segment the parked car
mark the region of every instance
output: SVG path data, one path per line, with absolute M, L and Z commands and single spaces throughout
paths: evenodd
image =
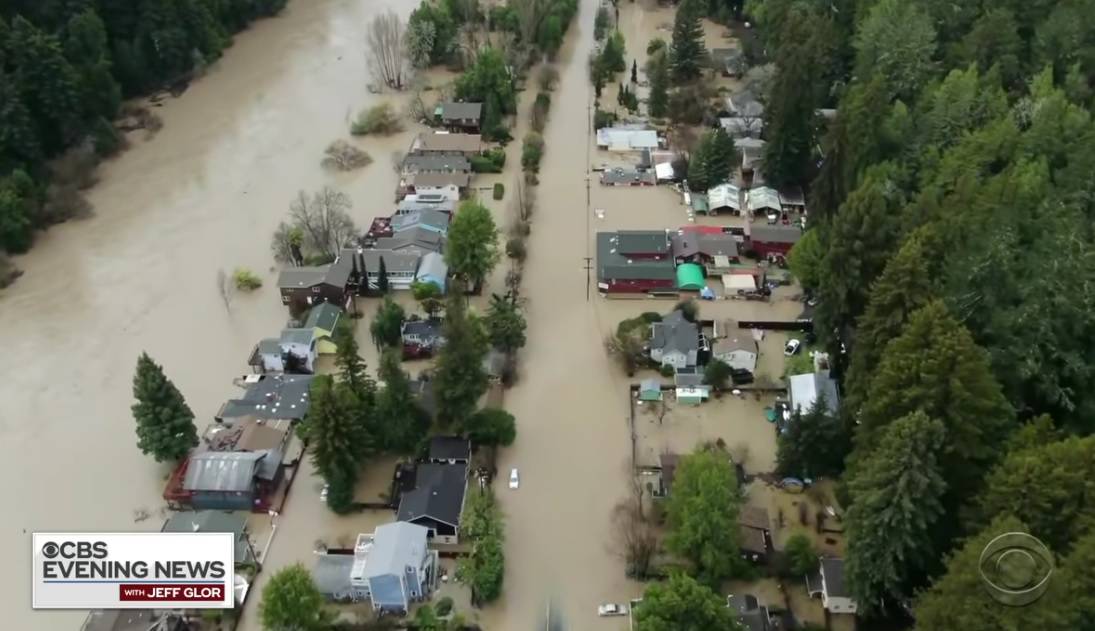
M 329 492 L 329 484 L 324 484 L 321 490 L 320 494 L 320 498 L 322 502 L 326 502 Z
M 512 468 L 509 479 L 509 489 L 519 489 L 519 474 L 517 468 Z
M 795 355 L 799 350 L 801 346 L 801 341 L 797 339 L 791 339 L 786 343 L 784 354 L 789 357 Z
M 620 616 L 627 615 L 628 609 L 626 605 L 611 603 L 606 603 L 598 606 L 598 615 L 603 617 L 612 616 Z

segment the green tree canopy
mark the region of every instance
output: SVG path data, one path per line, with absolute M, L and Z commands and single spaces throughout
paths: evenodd
M 723 598 L 708 587 L 683 573 L 674 573 L 665 583 L 652 583 L 646 590 L 641 603 L 636 605 L 633 613 L 636 631 L 738 631 L 742 628 L 733 617 Z
M 506 135 L 504 117 L 516 113 L 517 102 L 513 79 L 507 67 L 505 59 L 501 51 L 489 46 L 479 50 L 474 64 L 458 77 L 455 86 L 455 95 L 457 99 L 472 102 L 479 102 L 483 104 L 482 120 L 481 125 L 485 134 L 495 137 Z M 462 209 L 457 215 L 457 220 L 464 211 Z
M 428 434 L 430 422 L 428 415 L 421 409 L 411 389 L 410 379 L 401 367 L 400 350 L 388 349 L 382 354 L 378 375 L 385 387 L 377 395 L 376 417 L 384 424 L 378 430 L 383 436 L 385 449 L 399 453 L 411 453 L 418 447 Z
M 807 478 L 836 477 L 843 471 L 845 458 L 851 450 L 851 438 L 840 417 L 830 412 L 823 392 L 806 413 L 796 410 L 786 431 L 778 436 L 777 467 L 781 475 Z
M 670 83 L 669 70 L 669 63 L 664 49 L 659 49 L 651 54 L 647 66 L 647 72 L 650 84 L 650 91 L 647 103 L 649 115 L 656 118 L 662 118 L 668 115 L 669 96 L 668 92 Z
M 488 407 L 478 411 L 467 418 L 463 427 L 469 438 L 475 445 L 498 446 L 510 446 L 516 438 L 516 431 L 515 420 L 512 414 L 502 409 Z
M 444 425 L 460 424 L 473 413 L 480 397 L 486 392 L 488 385 L 488 376 L 483 367 L 483 363 L 489 351 L 489 342 L 481 320 L 468 312 L 462 290 L 455 288 L 449 294 L 443 331 L 445 343 L 439 354 L 435 376 L 435 389 L 437 400 L 439 421 Z
M 313 581 L 310 573 L 302 564 L 295 564 L 277 571 L 270 579 L 263 589 L 260 607 L 260 616 L 263 628 L 272 631 L 319 631 L 328 627 L 334 620 L 334 614 L 326 608 L 326 602 Z
M 677 468 L 667 507 L 667 521 L 669 533 L 666 539 L 667 549 L 690 561 L 698 579 L 706 584 L 717 585 L 721 580 L 735 576 L 741 562 L 739 555 L 737 519 L 741 500 L 733 467 L 728 454 L 719 450 L 710 449 L 698 451 L 682 458 Z
M 463 534 L 472 541 L 472 553 L 458 563 L 457 573 L 461 580 L 470 586 L 472 593 L 472 602 L 477 605 L 494 601 L 501 595 L 505 564 L 503 547 L 504 537 L 504 529 L 501 513 L 496 504 L 493 494 L 487 490 L 469 493 L 463 515 Z
M 136 402 L 131 408 L 137 426 L 138 446 L 144 454 L 152 454 L 157 462 L 182 460 L 198 443 L 197 431 L 193 423 L 194 416 L 178 389 L 165 375 L 161 366 L 155 363 L 147 354 L 142 352 L 138 359 L 133 380 L 133 394 Z
M 373 341 L 377 348 L 401 346 L 402 337 L 402 325 L 407 317 L 401 305 L 393 301 L 390 296 L 386 296 L 383 301 L 378 307 L 376 315 L 370 326 L 370 330 Z
M 498 230 L 489 210 L 479 202 L 469 201 L 462 204 L 449 229 L 445 251 L 445 260 L 453 274 L 460 276 L 471 286 L 480 287 L 502 256 L 498 247 Z
M 525 331 L 527 326 L 521 306 L 511 294 L 503 296 L 493 293 L 485 320 L 485 323 L 491 343 L 497 349 L 504 352 L 511 353 L 523 347 L 526 341 Z
M 942 497 L 946 488 L 939 459 L 946 442 L 945 429 L 940 421 L 928 418 L 923 412 L 916 412 L 892 422 L 883 432 L 878 445 L 857 469 L 849 483 L 853 503 L 847 514 L 847 579 L 860 608 L 867 612 L 875 611 L 882 600 L 909 594 L 910 582 L 935 561 L 938 551 L 934 539 L 934 525 L 943 512 Z
M 784 545 L 784 553 L 787 558 L 788 570 L 797 577 L 808 575 L 817 570 L 819 563 L 819 555 L 812 542 L 809 535 L 799 532 L 789 537 Z
M 310 391 L 310 406 L 300 429 L 308 439 L 314 467 L 330 486 L 327 501 L 331 509 L 340 513 L 350 510 L 353 499 L 353 487 L 356 482 L 360 465 L 374 445 L 363 420 L 355 416 L 354 399 L 345 389 L 337 388 L 330 376 L 323 375 L 314 378 Z
M 936 49 L 936 33 L 930 17 L 916 4 L 894 0 L 880 0 L 870 10 L 859 28 L 855 39 L 856 57 L 856 72 L 864 76 L 874 72 L 885 78 L 892 96 L 905 98 L 914 97 L 930 78 L 935 68 L 933 59 Z

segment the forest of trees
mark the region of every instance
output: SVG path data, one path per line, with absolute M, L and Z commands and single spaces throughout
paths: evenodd
M 96 156 L 109 155 L 119 148 L 121 140 L 112 123 L 123 100 L 185 79 L 218 58 L 231 41 L 231 35 L 258 18 L 278 13 L 288 0 L 10 0 L 0 4 L 0 254 L 23 252 L 32 244 L 34 231 L 68 218 L 80 211 L 71 195 L 61 200 L 56 183 L 65 175 L 47 162 L 77 147 L 82 150 L 83 169 L 93 168 Z
M 918 628 L 947 631 L 1011 628 L 1082 628 L 1095 618 L 1090 572 L 1082 569 L 1095 550 L 1095 507 L 1091 498 L 1091 434 L 1095 427 L 1095 294 L 1095 182 L 1090 175 L 1095 164 L 1095 1 L 955 2 L 937 0 L 767 0 L 746 5 L 775 73 L 768 95 L 766 168 L 778 184 L 802 184 L 810 189 L 809 231 L 792 254 L 792 267 L 808 291 L 820 298 L 815 326 L 835 361 L 844 396 L 841 421 L 852 439 L 827 441 L 828 454 L 812 467 L 846 462 L 840 497 L 848 509 L 847 579 L 866 616 L 903 617 L 908 605 Z M 1058 570 L 1045 598 L 1025 608 L 1005 608 L 991 598 L 978 574 L 979 554 L 988 540 L 1009 529 L 1030 532 L 1052 549 Z M 813 113 L 820 108 L 837 108 L 836 120 L 823 125 Z M 792 445 L 781 445 L 781 463 L 800 463 Z

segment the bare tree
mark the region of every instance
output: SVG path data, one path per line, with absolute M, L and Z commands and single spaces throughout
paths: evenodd
M 616 504 L 612 512 L 612 520 L 613 528 L 618 538 L 616 542 L 618 554 L 625 560 L 627 576 L 641 580 L 649 577 L 653 564 L 653 560 L 658 548 L 658 539 L 655 526 L 646 517 L 642 509 L 641 497 L 642 489 L 637 489 L 636 494 Z
M 549 9 L 550 0 L 515 0 L 509 3 L 515 10 L 522 42 L 524 46 L 530 46 L 534 43 L 541 24 Z
M 368 153 L 344 140 L 333 141 L 326 149 L 321 164 L 324 168 L 335 169 L 342 171 L 349 171 L 364 167 L 371 163 L 372 159 Z
M 370 23 L 367 33 L 366 39 L 369 50 L 368 61 L 375 79 L 382 82 L 390 88 L 400 90 L 404 88 L 407 77 L 407 56 L 405 51 L 406 43 L 404 26 L 398 15 L 390 10 L 386 13 L 378 15 Z
M 230 312 L 231 294 L 231 287 L 228 275 L 227 275 L 223 269 L 218 269 L 217 276 L 217 288 L 227 311 Z
M 357 230 L 347 211 L 352 205 L 349 197 L 343 193 L 329 187 L 325 187 L 320 191 L 314 194 L 310 200 L 302 190 L 290 205 L 290 216 L 293 226 L 301 229 L 305 249 L 329 259 L 333 259 L 341 247 L 349 243 L 356 234 Z

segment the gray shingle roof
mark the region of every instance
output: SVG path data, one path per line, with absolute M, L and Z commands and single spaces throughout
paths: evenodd
M 665 317 L 659 322 L 652 324 L 652 334 L 649 347 L 660 349 L 664 351 L 678 351 L 684 353 L 699 350 L 699 329 L 695 323 L 687 321 L 681 313 L 675 310 Z
M 466 467 L 462 464 L 451 465 L 443 464 L 422 463 L 416 467 L 416 489 L 402 495 L 397 516 L 398 521 L 412 521 L 421 517 L 427 517 L 454 526 L 458 526 L 466 487 Z
M 417 173 L 411 176 L 411 182 L 414 187 L 419 188 L 428 188 L 452 186 L 456 186 L 459 188 L 466 188 L 470 182 L 470 174 L 454 172 L 438 173 L 434 172 L 432 173 Z
M 406 156 L 403 163 L 404 172 L 413 173 L 436 172 L 458 172 L 465 173 L 471 170 L 470 162 L 465 156 L 453 155 L 422 154 Z
M 400 521 L 379 526 L 375 530 L 372 546 L 366 562 L 364 576 L 368 578 L 389 575 L 402 576 L 408 566 L 417 568 L 426 551 L 427 545 L 428 530 L 424 527 Z
M 469 440 L 460 436 L 435 436 L 430 439 L 429 446 L 429 460 L 466 460 L 470 459 L 471 449 Z
M 421 250 L 423 254 L 427 252 L 441 252 L 444 247 L 445 239 L 441 234 L 419 226 L 396 233 L 393 237 L 384 237 L 377 240 L 375 249 L 396 251 L 416 249 Z M 387 265 L 387 257 L 385 260 Z
M 321 303 L 311 308 L 304 325 L 305 328 L 317 328 L 328 331 L 333 331 L 343 313 L 342 309 L 329 303 Z
M 802 230 L 795 226 L 783 226 L 775 225 L 773 226 L 752 226 L 750 229 L 750 240 L 755 241 L 778 243 L 795 243 L 802 237 Z
M 411 211 L 404 214 L 392 216 L 390 225 L 393 231 L 397 233 L 417 228 L 421 226 L 429 226 L 446 232 L 450 224 L 451 214 L 435 208 L 426 208 L 428 209 Z
M 409 320 L 403 323 L 401 333 L 403 336 L 414 335 L 420 337 L 425 340 L 437 339 L 441 337 L 442 331 L 442 321 L 439 319 L 427 319 L 425 320 Z
M 280 341 L 286 344 L 293 344 L 310 345 L 316 334 L 314 328 L 289 328 L 281 330 Z
M 234 418 L 249 416 L 262 419 L 302 419 L 310 406 L 309 393 L 313 375 L 265 375 L 255 383 L 249 386 L 242 398 L 228 400 L 217 415 L 217 419 Z
M 182 487 L 190 491 L 214 491 L 237 492 L 250 490 L 256 477 L 260 459 L 264 457 L 265 453 L 253 452 L 203 452 L 191 456 Z
M 844 560 L 837 558 L 826 558 L 821 560 L 820 569 L 824 581 L 825 591 L 829 597 L 851 597 L 851 593 L 847 591 L 844 580 Z
M 482 103 L 446 102 L 441 104 L 441 115 L 443 120 L 472 119 L 478 119 L 481 117 Z

